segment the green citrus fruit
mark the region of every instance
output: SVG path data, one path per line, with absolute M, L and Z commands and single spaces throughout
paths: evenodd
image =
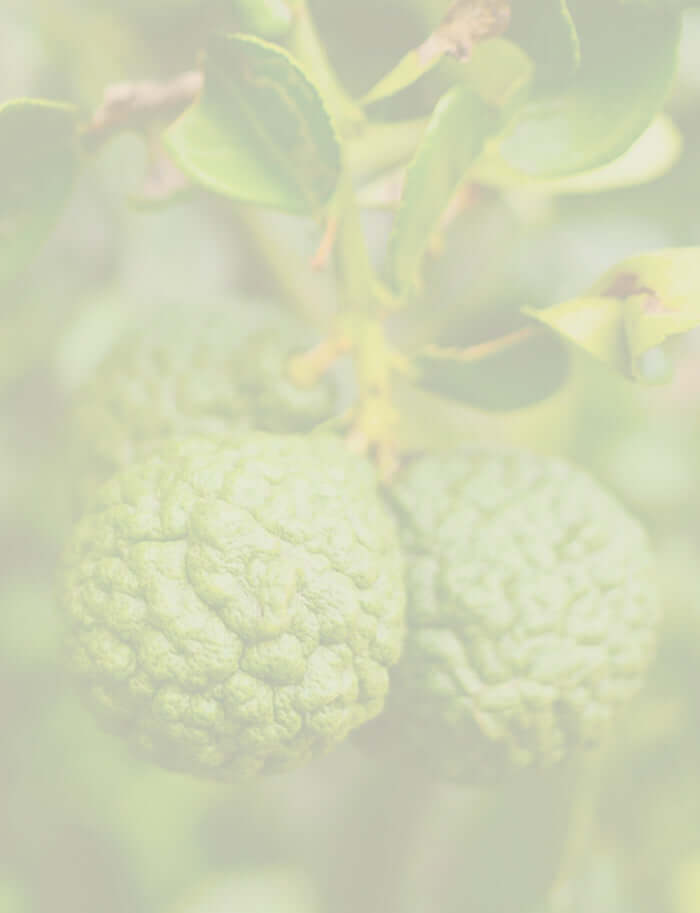
M 377 494 L 374 469 L 330 435 L 276 435 L 257 432 L 243 438 L 180 438 L 124 468 L 101 487 L 72 534 L 61 576 L 60 593 L 68 624 L 68 639 L 76 671 L 90 702 L 112 726 L 164 766 L 219 778 L 285 769 L 329 750 L 357 726 L 380 713 L 388 689 L 389 669 L 398 659 L 402 643 L 404 599 L 401 558 L 394 521 Z
M 256 318 L 233 308 L 213 311 L 177 310 L 159 315 L 153 323 L 125 337 L 106 359 L 75 403 L 71 433 L 75 472 L 79 487 L 79 501 L 84 502 L 97 484 L 163 440 L 188 434 L 241 432 L 252 428 L 278 432 L 306 431 L 331 415 L 336 405 L 336 389 L 328 378 L 311 388 L 298 388 L 286 375 L 289 357 L 314 342 L 307 328 L 276 314 L 273 327 L 250 329 Z
M 596 743 L 608 727 L 616 709 L 638 691 L 652 652 L 658 612 L 650 547 L 642 527 L 585 473 L 561 460 L 524 453 L 475 450 L 444 456 L 427 456 L 406 467 L 390 493 L 398 517 L 405 556 L 408 632 L 403 658 L 394 674 L 389 710 L 375 727 L 404 752 L 440 775 L 466 781 L 528 765 L 546 766 L 559 762 L 574 749 Z

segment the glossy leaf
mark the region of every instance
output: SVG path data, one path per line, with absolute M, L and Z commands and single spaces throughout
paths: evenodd
M 652 181 L 664 175 L 677 163 L 683 149 L 683 137 L 669 116 L 660 115 L 623 155 L 606 165 L 568 177 L 556 178 L 539 178 L 525 175 L 508 167 L 498 155 L 492 156 L 486 151 L 474 167 L 474 178 L 484 185 L 501 188 L 523 188 L 550 195 L 589 194 L 638 185 Z
M 529 90 L 533 75 L 533 65 L 531 59 L 516 44 L 503 38 L 495 38 L 477 46 L 465 70 L 466 82 L 487 102 L 503 109 L 522 103 Z
M 390 252 L 392 273 L 395 287 L 405 289 L 417 280 L 423 258 L 432 237 L 439 228 L 443 214 L 483 147 L 485 139 L 497 127 L 497 114 L 469 86 L 458 86 L 449 91 L 438 104 L 408 171 L 401 203 L 396 219 Z
M 234 11 L 238 18 L 240 27 L 263 38 L 272 40 L 281 38 L 289 31 L 293 22 L 293 14 L 289 4 L 284 0 L 233 0 Z
M 518 44 L 528 53 L 535 63 L 537 80 L 541 83 L 569 79 L 576 72 L 581 60 L 581 49 L 577 30 L 566 0 L 537 0 L 533 3 L 523 4 L 514 3 L 512 7 L 512 22 L 508 33 L 510 38 Z
M 604 275 L 585 296 L 565 302 L 543 310 L 524 309 L 524 313 L 546 325 L 593 356 L 636 380 L 663 379 L 668 373 L 661 353 L 655 353 L 670 338 L 700 326 L 700 247 L 691 247 L 658 251 L 627 259 Z
M 243 201 L 297 213 L 314 212 L 329 200 L 337 184 L 341 170 L 340 148 L 335 131 L 318 91 L 295 60 L 283 48 L 243 34 L 216 38 L 211 44 L 205 72 L 205 86 L 202 96 L 166 133 L 166 143 L 177 164 L 190 179 L 215 192 Z
M 481 410 L 494 411 L 508 411 L 520 409 L 541 401 L 553 394 L 566 381 L 569 370 L 569 358 L 567 349 L 562 340 L 551 334 L 526 331 L 522 333 L 515 333 L 502 344 L 486 343 L 466 350 L 432 348 L 419 359 L 420 386 L 424 389 Z
M 656 14 L 611 4 L 606 9 L 604 23 L 598 18 L 582 32 L 582 64 L 576 76 L 562 91 L 549 91 L 523 106 L 499 143 L 500 156 L 507 167 L 530 177 L 553 178 L 574 175 L 603 165 L 622 155 L 646 129 L 663 106 L 674 76 L 681 17 L 670 13 Z
M 53 227 L 68 197 L 79 166 L 79 155 L 74 110 L 68 106 L 41 100 L 21 99 L 0 105 L 0 285 L 17 275 L 27 264 Z

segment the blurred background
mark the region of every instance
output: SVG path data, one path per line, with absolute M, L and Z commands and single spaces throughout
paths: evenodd
M 490 432 L 540 449 L 567 453 L 593 470 L 647 523 L 658 549 L 666 615 L 659 655 L 646 691 L 627 712 L 606 750 L 579 769 L 525 777 L 490 795 L 422 780 L 373 761 L 350 744 L 299 773 L 236 787 L 206 784 L 153 768 L 98 729 L 72 692 L 62 665 L 52 588 L 55 565 L 70 516 L 66 477 L 66 415 L 72 399 L 120 335 L 157 308 L 224 301 L 233 309 L 253 294 L 276 295 L 274 277 L 260 266 L 259 240 L 226 202 L 193 193 L 164 208 L 136 205 L 146 164 L 143 143 L 133 135 L 111 142 L 81 178 L 68 208 L 40 255 L 0 297 L 0 913 L 428 913 L 700 913 L 700 336 L 691 333 L 677 348 L 673 375 L 665 386 L 637 388 L 584 356 L 576 356 L 567 385 L 542 405 L 493 418 L 455 407 L 443 419 L 457 435 Z M 685 137 L 685 151 L 671 172 L 649 184 L 586 197 L 484 192 L 454 223 L 439 266 L 438 309 L 470 316 L 554 303 L 579 293 L 617 260 L 644 250 L 697 243 L 700 236 L 700 11 L 687 12 L 678 81 L 668 109 Z M 225 0 L 3 0 L 0 10 L 0 101 L 24 95 L 71 100 L 88 114 L 98 105 L 105 86 L 124 79 L 165 78 L 195 66 L 209 30 L 234 24 Z M 444 3 L 424 1 L 315 0 L 318 22 L 346 85 L 360 93 L 424 37 Z M 293 250 L 310 257 L 319 238 L 313 224 L 269 216 L 266 228 Z M 385 117 L 414 117 L 429 111 L 437 87 L 429 78 L 385 109 Z M 388 215 L 368 216 L 367 231 L 378 246 L 387 237 Z M 327 279 L 310 279 L 309 294 L 324 302 Z

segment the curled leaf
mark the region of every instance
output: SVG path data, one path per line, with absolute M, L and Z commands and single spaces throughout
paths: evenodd
M 629 258 L 609 271 L 597 282 L 586 296 L 568 301 L 543 310 L 525 308 L 523 313 L 548 326 L 558 334 L 632 379 L 643 381 L 667 376 L 666 366 L 661 371 L 659 354 L 651 355 L 671 338 L 700 326 L 700 248 L 689 247 L 658 251 Z

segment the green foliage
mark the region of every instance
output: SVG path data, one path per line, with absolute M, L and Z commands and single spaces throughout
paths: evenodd
M 518 113 L 502 139 L 499 149 L 505 165 L 528 176 L 550 178 L 571 175 L 606 164 L 621 155 L 646 129 L 665 102 L 674 76 L 680 27 L 679 18 L 673 15 L 653 16 L 609 5 L 603 23 L 598 18 L 581 24 L 581 65 L 574 78 L 559 91 L 543 91 Z
M 340 176 L 340 151 L 335 131 L 318 92 L 297 62 L 279 47 L 248 36 L 235 35 L 211 41 L 207 60 L 205 89 L 202 98 L 172 126 L 166 136 L 167 145 L 176 162 L 189 177 L 210 190 L 236 199 L 294 212 L 313 213 L 331 197 Z
M 475 165 L 472 173 L 474 178 L 486 185 L 502 189 L 517 188 L 529 189 L 544 195 L 590 194 L 630 187 L 653 181 L 664 175 L 677 163 L 682 151 L 682 139 L 678 130 L 668 116 L 659 116 L 635 142 L 622 155 L 606 165 L 590 170 L 584 170 L 570 177 L 546 178 L 525 174 L 507 167 L 499 156 L 497 147 L 490 146 Z
M 538 82 L 555 84 L 557 81 L 570 79 L 578 68 L 581 60 L 581 47 L 576 27 L 566 0 L 538 0 L 530 5 L 515 4 L 512 13 L 512 23 L 509 32 L 513 39 L 529 53 L 535 62 Z
M 73 662 L 94 707 L 137 747 L 168 767 L 220 778 L 286 769 L 330 749 L 356 727 L 381 712 L 388 687 L 388 669 L 397 661 L 402 643 L 404 598 L 395 528 L 375 493 L 375 476 L 369 465 L 353 458 L 336 438 L 259 435 L 242 438 L 182 438 L 118 474 L 103 486 L 73 533 L 62 577 L 61 598 L 71 634 Z
M 78 169 L 78 149 L 75 126 L 75 113 L 70 106 L 46 101 L 28 99 L 3 103 L 0 109 L 0 286 L 21 272 L 55 224 L 65 204 Z
M 233 0 L 233 7 L 243 31 L 248 31 L 267 39 L 272 40 L 282 38 L 292 28 L 293 14 L 287 0 Z
M 543 310 L 525 309 L 526 313 L 550 327 L 591 354 L 635 380 L 656 380 L 658 359 L 649 360 L 649 356 L 670 338 L 699 326 L 698 284 L 700 277 L 700 248 L 680 248 L 632 257 L 610 270 L 598 281 L 587 295 Z
M 507 411 L 520 409 L 541 401 L 556 392 L 567 379 L 569 372 L 569 357 L 565 346 L 561 340 L 549 334 L 533 332 L 530 327 L 524 327 L 494 346 L 487 341 L 467 349 L 431 347 L 416 363 L 420 372 L 420 385 L 424 389 L 483 410 L 494 411 Z
M 402 290 L 416 281 L 427 246 L 438 228 L 445 209 L 469 173 L 469 169 L 481 151 L 486 138 L 495 128 L 497 121 L 496 115 L 469 86 L 460 86 L 451 90 L 438 104 L 408 171 L 400 208 L 397 214 L 391 248 L 392 272 L 396 286 Z

